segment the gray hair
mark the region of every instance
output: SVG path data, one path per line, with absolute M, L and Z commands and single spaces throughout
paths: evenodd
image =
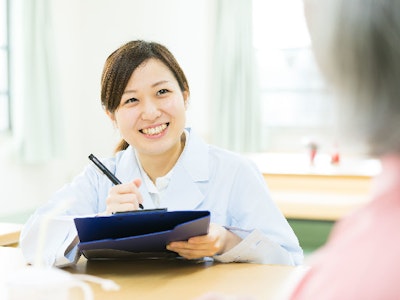
M 356 138 L 367 146 L 369 154 L 376 156 L 381 156 L 388 153 L 400 153 L 400 0 L 304 0 L 306 17 L 317 61 L 323 74 L 339 99 L 338 104 L 340 115 L 340 131 L 346 133 L 347 137 Z

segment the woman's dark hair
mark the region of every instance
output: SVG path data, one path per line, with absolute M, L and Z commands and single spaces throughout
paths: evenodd
M 123 45 L 112 53 L 107 59 L 104 66 L 101 81 L 101 101 L 103 108 L 111 113 L 115 112 L 119 106 L 123 93 L 132 74 L 142 63 L 150 59 L 158 59 L 168 67 L 175 77 L 180 87 L 181 91 L 190 94 L 188 82 L 184 73 L 172 53 L 164 46 L 155 42 L 149 42 L 140 40 L 131 41 Z M 114 151 L 118 152 L 127 148 L 128 144 L 125 140 L 121 140 Z

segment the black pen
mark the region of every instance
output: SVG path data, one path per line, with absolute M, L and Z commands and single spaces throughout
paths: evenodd
M 121 181 L 104 166 L 93 154 L 90 154 L 88 158 L 107 176 L 115 186 L 121 184 Z M 144 208 L 142 204 L 139 203 L 139 208 L 143 209 Z

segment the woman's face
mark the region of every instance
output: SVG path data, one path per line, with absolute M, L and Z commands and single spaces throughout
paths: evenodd
M 181 151 L 181 136 L 185 127 L 186 117 L 186 105 L 188 94 L 187 92 L 182 92 L 177 81 L 172 73 L 167 66 L 157 59 L 149 59 L 140 65 L 132 74 L 128 82 L 118 107 L 114 113 L 107 112 L 111 119 L 114 120 L 123 138 L 131 145 L 135 148 L 139 155 L 144 156 L 169 156 Z

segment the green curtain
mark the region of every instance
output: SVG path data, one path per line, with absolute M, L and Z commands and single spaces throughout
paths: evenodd
M 54 58 L 54 36 L 51 14 L 50 0 L 13 0 L 11 4 L 11 31 L 11 90 L 13 135 L 19 156 L 23 163 L 45 163 L 61 154 L 63 147 L 61 101 L 57 94 L 57 81 L 56 62 Z
M 252 0 L 216 0 L 215 41 L 213 80 L 213 98 L 211 102 L 212 112 L 212 128 L 211 132 L 213 143 L 228 149 L 241 152 L 252 152 L 259 151 L 261 147 L 260 139 L 261 135 L 261 109 L 259 87 L 255 62 L 255 53 L 252 40 L 253 36 L 252 27 Z

